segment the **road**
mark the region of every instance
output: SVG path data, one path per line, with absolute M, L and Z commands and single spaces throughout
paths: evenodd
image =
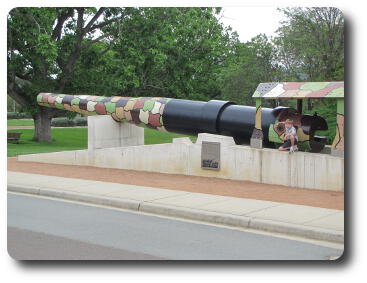
M 8 193 L 8 252 L 14 259 L 149 259 L 206 260 L 256 260 L 260 259 L 273 260 L 288 260 L 323 259 L 334 258 L 342 254 L 342 250 L 302 241 L 229 228 L 162 217 L 65 201 L 19 194 Z
M 125 250 L 88 243 L 63 237 L 55 236 L 48 234 L 15 228 L 8 227 L 8 250 L 12 257 L 16 259 L 29 260 L 37 259 L 44 260 L 88 260 L 92 259 L 105 260 L 158 260 L 163 258 L 156 257 L 140 253 L 136 253 Z

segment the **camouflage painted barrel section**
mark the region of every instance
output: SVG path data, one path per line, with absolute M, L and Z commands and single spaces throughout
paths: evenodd
M 258 97 L 266 99 L 287 99 L 294 98 L 292 99 L 313 98 L 340 98 L 344 97 L 344 82 L 281 82 L 277 83 L 271 82 L 273 83 L 260 83 L 254 93 L 252 97 Z
M 340 151 L 344 151 L 344 100 L 340 99 L 337 102 L 337 118 L 336 123 L 337 121 L 336 130 L 336 134 L 332 144 L 332 148 Z
M 136 98 L 116 96 L 109 97 L 86 95 L 74 95 L 47 93 L 40 93 L 37 97 L 37 101 L 39 105 L 54 108 L 71 111 L 87 115 L 110 115 L 117 122 L 127 121 L 136 125 L 156 129 L 161 131 L 165 131 L 162 115 L 169 98 L 151 97 L 142 97 Z

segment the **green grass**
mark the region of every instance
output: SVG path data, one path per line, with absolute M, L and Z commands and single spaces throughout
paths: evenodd
M 172 133 L 162 132 L 155 130 L 146 128 L 144 132 L 145 143 L 146 145 L 151 144 L 171 143 L 173 138 L 186 137 L 185 135 L 176 134 Z M 196 137 L 189 136 L 191 137 L 189 137 L 192 141 L 196 141 Z
M 12 120 L 7 120 L 7 126 L 32 126 L 34 125 L 34 121 L 32 120 L 19 120 L 16 119 Z
M 31 140 L 34 134 L 34 129 L 25 129 L 9 130 L 9 132 L 20 132 L 22 133 L 19 144 L 8 143 L 7 152 L 7 156 L 10 157 L 25 154 L 41 153 L 62 151 L 83 149 L 87 149 L 87 128 L 61 128 L 63 129 L 52 128 L 52 135 L 55 141 L 49 142 L 36 142 Z M 168 143 L 172 142 L 172 138 L 183 137 L 183 135 L 161 132 L 150 129 L 145 129 L 145 144 L 151 144 Z M 197 137 L 189 137 L 194 141 Z
M 22 133 L 19 144 L 8 143 L 7 152 L 8 157 L 20 155 L 24 154 L 41 153 L 61 151 L 83 149 L 87 148 L 87 128 L 63 128 L 61 129 L 52 129 L 52 135 L 55 141 L 49 142 L 36 142 L 32 140 L 34 133 L 34 129 L 25 129 L 9 130 L 9 132 L 18 132 Z

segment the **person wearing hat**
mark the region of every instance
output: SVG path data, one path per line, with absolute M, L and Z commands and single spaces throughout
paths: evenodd
M 289 149 L 290 152 L 298 151 L 297 142 L 298 144 L 298 138 L 296 130 L 294 126 L 293 127 L 293 122 L 291 119 L 287 119 L 285 122 L 285 131 L 283 139 L 284 142 L 279 148 L 280 151 L 285 151 Z

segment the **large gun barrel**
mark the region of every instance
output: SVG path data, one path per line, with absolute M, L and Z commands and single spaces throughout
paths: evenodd
M 195 136 L 199 133 L 208 133 L 228 136 L 232 136 L 237 144 L 245 144 L 249 142 L 255 125 L 256 107 L 237 105 L 233 102 L 216 100 L 206 102 L 156 97 L 126 97 L 116 96 L 108 97 L 85 95 L 76 95 L 41 93 L 37 97 L 38 105 L 72 111 L 87 115 L 111 115 L 116 122 L 127 121 L 136 125 L 159 130 Z M 285 107 L 278 107 L 274 109 L 262 108 L 261 113 L 261 125 L 264 136 L 264 143 L 268 144 L 281 141 L 280 137 L 284 131 L 284 121 L 289 118 L 294 120 L 300 140 L 310 142 L 310 151 L 320 151 L 320 143 L 325 144 L 326 140 L 314 137 L 315 130 L 327 130 L 327 123 L 321 116 L 303 115 L 291 108 Z

